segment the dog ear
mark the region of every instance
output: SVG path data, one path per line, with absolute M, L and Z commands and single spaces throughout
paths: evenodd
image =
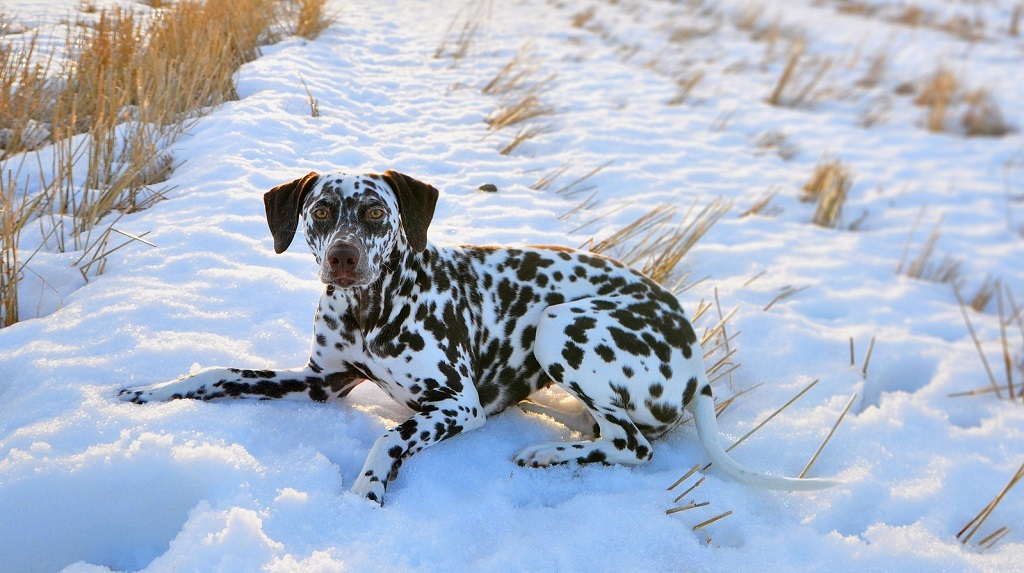
M 279 254 L 287 250 L 293 239 L 297 228 L 299 217 L 305 198 L 319 179 L 319 173 L 311 172 L 303 177 L 282 185 L 275 187 L 264 194 L 264 202 L 268 224 L 274 240 L 275 252 Z
M 388 170 L 381 176 L 395 192 L 402 221 L 406 236 L 410 246 L 417 252 L 421 252 L 426 248 L 427 234 L 427 229 L 432 219 L 439 193 L 435 187 L 393 170 Z

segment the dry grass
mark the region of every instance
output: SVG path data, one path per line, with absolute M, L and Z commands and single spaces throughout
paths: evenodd
M 925 123 L 928 131 L 939 132 L 947 131 L 949 123 L 948 116 L 950 107 L 958 96 L 961 89 L 959 80 L 953 72 L 945 67 L 940 67 L 923 84 L 913 103 L 926 108 L 926 116 Z
M 537 123 L 537 119 L 550 117 L 556 114 L 555 108 L 544 101 L 542 96 L 549 90 L 556 76 L 554 73 L 538 77 L 539 67 L 535 62 L 535 57 L 532 45 L 528 43 L 507 63 L 498 72 L 481 90 L 483 94 L 496 95 L 501 98 L 498 107 L 484 119 L 491 132 L 497 132 L 511 126 L 517 126 L 517 131 L 511 141 L 501 148 L 500 153 L 507 156 L 524 142 L 545 133 L 551 132 L 554 128 L 550 121 Z
M 771 201 L 776 197 L 781 190 L 780 186 L 773 186 L 766 191 L 752 206 L 741 214 L 741 219 L 753 215 L 759 215 L 771 217 L 779 214 L 783 211 L 781 207 L 770 205 Z
M 799 150 L 798 146 L 792 142 L 789 138 L 783 131 L 775 130 L 770 130 L 759 135 L 755 142 L 756 147 L 755 154 L 762 155 L 769 153 L 773 153 L 783 160 L 787 161 L 791 160 L 798 154 Z
M 675 95 L 667 101 L 667 105 L 674 106 L 684 104 L 690 96 L 693 90 L 701 81 L 705 75 L 703 71 L 698 70 L 694 72 L 680 76 L 676 79 L 677 91 Z
M 311 117 L 316 118 L 320 117 L 321 113 L 320 114 L 319 101 L 314 96 L 306 83 L 300 74 L 299 76 L 301 85 L 306 93 L 307 95 L 307 102 L 310 108 Z
M 932 75 L 922 82 L 913 101 L 917 105 L 925 108 L 924 124 L 929 131 L 937 132 L 960 133 L 967 136 L 1001 137 L 1014 131 L 1014 127 L 1006 122 L 997 102 L 986 89 L 968 89 L 952 70 L 941 65 Z
M 599 254 L 608 253 L 628 265 L 636 267 L 653 280 L 665 284 L 674 277 L 676 268 L 689 251 L 731 207 L 731 202 L 718 197 L 697 211 L 695 201 L 678 222 L 678 211 L 673 205 L 663 204 L 656 207 L 602 241 L 592 244 L 589 250 Z
M 997 380 L 982 344 L 972 325 L 966 305 L 960 295 L 958 288 L 954 284 L 954 293 L 958 301 L 963 319 L 989 379 L 989 385 L 985 387 L 951 394 L 950 397 L 974 396 L 994 392 L 999 399 L 1006 397 L 1011 402 L 1024 396 L 1024 361 L 1017 366 L 1020 378 L 1019 383 L 1015 382 L 1015 360 L 1011 352 L 1008 331 L 1016 326 L 1024 340 L 1024 308 L 1018 306 L 1012 291 L 1008 285 L 996 280 L 993 287 L 997 304 L 1000 335 L 1000 356 L 1003 368 L 1004 383 L 1000 384 Z
M 1024 462 L 1018 469 L 1003 489 L 994 497 L 992 501 L 973 518 L 958 532 L 957 537 L 966 546 L 1010 490 L 1024 478 Z M 978 542 L 978 546 L 984 550 L 990 549 L 1010 531 L 1005 525 Z
M 100 10 L 89 19 L 69 26 L 65 64 L 57 65 L 53 54 L 38 54 L 35 39 L 19 48 L 0 43 L 0 142 L 9 172 L 5 176 L 3 249 L 5 302 L 16 298 L 17 280 L 31 256 L 19 261 L 15 249 L 20 228 L 35 220 L 46 230 L 46 243 L 60 252 L 80 252 L 75 264 L 86 279 L 102 272 L 108 255 L 129 243 L 147 241 L 114 228 L 123 216 L 160 200 L 166 190 L 155 187 L 167 179 L 176 164 L 168 151 L 205 110 L 236 97 L 233 76 L 239 66 L 257 57 L 261 45 L 277 39 L 278 31 L 289 26 L 281 21 L 281 0 L 238 0 L 231 2 L 186 0 L 144 18 L 132 10 L 117 8 Z M 26 152 L 43 145 L 52 145 L 52 163 L 35 166 L 38 156 Z M 286 1 L 302 14 L 316 13 L 317 2 Z M 17 197 L 15 181 L 33 182 L 23 187 L 40 189 L 31 198 Z M 14 317 L 7 311 L 5 322 Z
M 614 160 L 609 160 L 579 177 L 557 187 L 555 185 L 572 167 L 572 163 L 566 163 L 546 173 L 531 185 L 531 189 L 541 191 L 551 190 L 557 195 L 568 197 L 574 197 L 586 192 L 594 191 L 595 187 L 591 185 L 583 186 L 586 182 L 612 164 Z
M 833 62 L 832 58 L 804 57 L 805 46 L 803 40 L 797 40 L 792 43 L 784 68 L 771 94 L 767 99 L 767 103 L 776 106 L 805 109 L 813 107 L 817 103 L 825 96 L 825 92 L 817 88 L 830 69 Z
M 337 21 L 337 15 L 326 10 L 327 0 L 285 0 L 281 3 L 281 7 L 288 32 L 292 35 L 303 37 L 309 40 L 313 40 L 320 36 L 323 32 Z
M 849 170 L 839 159 L 828 159 L 823 157 L 818 163 L 811 177 L 804 186 L 801 200 L 805 202 L 816 202 L 816 209 L 811 221 L 815 224 L 827 228 L 836 228 L 840 223 L 842 216 L 842 210 L 847 198 L 853 179 Z
M 491 0 L 476 2 L 469 0 L 455 15 L 451 21 L 433 55 L 436 60 L 447 56 L 456 63 L 468 56 L 478 35 L 485 25 L 490 16 L 492 5 Z
M 911 242 L 926 209 L 923 208 L 911 229 L 899 263 L 896 269 L 897 274 L 901 274 L 910 278 L 942 284 L 956 284 L 961 278 L 962 261 L 945 254 L 943 258 L 937 265 L 933 260 L 941 233 L 942 218 L 939 219 L 926 240 L 922 244 L 914 258 L 906 264 L 906 257 L 909 253 Z

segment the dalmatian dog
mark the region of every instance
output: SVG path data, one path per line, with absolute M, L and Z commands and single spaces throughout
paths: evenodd
M 832 480 L 773 477 L 747 470 L 729 457 L 718 441 L 714 404 L 697 337 L 677 299 L 649 278 L 607 257 L 560 247 L 509 248 L 477 246 L 450 247 L 431 244 L 426 237 L 438 196 L 436 188 L 401 173 L 389 171 L 383 174 L 312 174 L 271 189 L 263 198 L 276 253 L 285 252 L 301 225 L 325 286 L 315 317 L 311 357 L 305 366 L 287 370 L 211 368 L 171 382 L 121 390 L 120 399 L 137 403 L 178 399 L 286 399 L 323 401 L 343 397 L 367 379 L 414 412 L 407 420 L 388 430 L 375 443 L 350 491 L 380 503 L 405 460 L 429 446 L 483 425 L 487 418 L 523 401 L 552 382 L 583 403 L 594 439 L 531 445 L 514 457 L 519 466 L 540 467 L 564 463 L 640 464 L 653 458 L 650 441 L 680 425 L 686 408 L 693 414 L 701 446 L 717 468 L 741 482 L 780 490 L 811 490 L 835 485 Z

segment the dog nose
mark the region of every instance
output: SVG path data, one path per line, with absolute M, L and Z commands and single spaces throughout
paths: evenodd
M 339 273 L 352 273 L 355 271 L 360 259 L 359 251 L 352 245 L 348 244 L 337 244 L 330 247 L 327 253 L 327 259 L 332 272 Z

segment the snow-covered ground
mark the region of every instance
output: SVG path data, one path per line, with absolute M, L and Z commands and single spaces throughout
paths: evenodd
M 38 286 L 22 295 L 23 322 L 0 331 L 0 571 L 543 571 L 1024 571 L 1024 488 L 1010 491 L 967 547 L 956 539 L 957 532 L 999 492 L 1024 460 L 1024 405 L 993 396 L 947 397 L 990 384 L 950 287 L 896 274 L 914 220 L 927 208 L 910 248 L 913 257 L 941 218 L 936 263 L 946 254 L 962 260 L 963 292 L 972 297 L 988 274 L 1001 279 L 1024 303 L 1024 137 L 976 138 L 930 133 L 903 83 L 925 80 L 943 63 L 972 88 L 987 88 L 1009 123 L 1024 128 L 1023 40 L 1008 34 L 1014 2 L 921 2 L 943 22 L 958 14 L 985 22 L 985 39 L 970 42 L 933 26 L 907 26 L 864 2 L 597 2 L 437 2 L 335 2 L 339 21 L 315 42 L 293 39 L 268 47 L 237 75 L 239 99 L 211 112 L 173 151 L 178 161 L 169 198 L 117 225 L 157 246 L 132 245 L 112 254 L 104 275 L 80 285 L 57 255 L 37 257 Z M 798 474 L 855 392 L 854 405 L 809 474 L 843 479 L 841 487 L 811 494 L 768 492 L 739 485 L 714 472 L 683 500 L 666 488 L 703 457 L 690 424 L 655 443 L 655 460 L 639 468 L 593 466 L 521 469 L 510 458 L 528 444 L 571 437 L 571 432 L 544 417 L 509 410 L 479 429 L 428 450 L 406 463 L 383 508 L 347 493 L 374 439 L 408 413 L 369 384 L 334 404 L 176 402 L 135 407 L 114 398 L 121 387 L 170 380 L 199 366 L 287 367 L 305 364 L 319 283 L 302 241 L 275 256 L 263 216 L 262 192 L 312 170 L 382 171 L 391 167 L 432 183 L 443 191 L 430 236 L 442 242 L 580 245 L 607 236 L 662 202 L 684 209 L 723 197 L 734 205 L 688 255 L 689 282 L 708 277 L 679 296 L 693 312 L 703 299 L 737 311 L 728 326 L 741 368 L 715 385 L 720 399 L 750 388 L 718 420 L 727 445 L 746 433 L 815 378 L 821 382 L 732 453 L 746 465 L 775 474 Z M 527 44 L 540 78 L 555 74 L 541 98 L 556 111 L 535 121 L 550 128 L 507 155 L 499 154 L 517 128 L 490 133 L 484 120 L 502 101 L 479 90 Z M 821 155 L 843 160 L 855 177 L 841 231 L 811 225 L 814 206 L 798 199 Z M 832 59 L 808 109 L 767 105 L 796 34 L 805 37 L 805 61 Z M 998 380 L 1004 381 L 996 300 L 982 312 L 969 312 Z M 600 202 L 570 213 L 592 190 L 572 197 L 552 191 L 611 161 L 588 181 Z M 3 1 L 32 26 L 77 5 L 42 8 Z M 451 57 L 463 20 L 478 11 L 479 28 L 464 58 Z M 669 106 L 680 79 L 703 74 L 683 104 Z M 774 186 L 779 190 L 767 214 L 740 216 Z M 1024 349 L 1021 329 L 1012 324 L 1007 336 L 1017 369 Z M 569 168 L 549 190 L 532 190 L 535 181 L 566 164 Z M 989 551 L 976 543 L 1003 525 L 1012 531 Z M 863 82 L 874 56 L 885 53 L 885 67 L 876 82 Z M 319 104 L 321 117 L 312 117 L 300 75 Z M 669 515 L 665 511 L 691 500 L 709 505 Z M 762 310 L 787 287 L 807 288 Z M 866 377 L 860 371 L 871 338 L 876 340 Z M 692 527 L 729 510 L 732 514 L 696 532 Z M 701 329 L 718 321 L 717 307 L 697 322 Z M 454 19 L 444 55 L 433 56 Z

